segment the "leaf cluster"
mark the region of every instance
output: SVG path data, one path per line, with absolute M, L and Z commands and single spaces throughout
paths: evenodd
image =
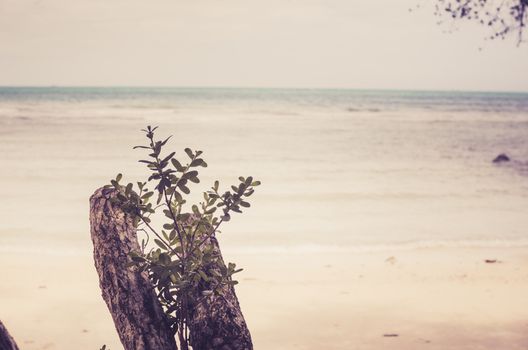
M 461 19 L 476 21 L 481 24 L 491 28 L 492 34 L 488 37 L 491 39 L 504 38 L 509 34 L 513 32 L 517 32 L 519 45 L 522 41 L 522 36 L 525 28 L 528 15 L 528 0 L 507 0 L 503 1 L 485 0 L 437 0 L 436 9 L 435 13 L 439 16 L 446 14 L 451 18 L 456 20 Z
M 231 186 L 230 190 L 220 192 L 218 180 L 208 191 L 203 192 L 203 201 L 191 206 L 191 212 L 185 211 L 186 197 L 191 192 L 190 185 L 199 183 L 199 169 L 206 168 L 207 164 L 202 157 L 203 151 L 184 149 L 185 161 L 177 160 L 175 151 L 163 155 L 164 147 L 170 139 L 156 140 L 155 133 L 156 127 L 149 126 L 143 130 L 147 139 L 147 144 L 133 147 L 147 151 L 147 158 L 138 161 L 147 165 L 150 174 L 145 182 L 121 184 L 122 175 L 118 174 L 107 187 L 114 189 L 117 193 L 113 201 L 133 217 L 135 227 L 147 236 L 142 242 L 140 251 L 132 252 L 130 266 L 146 272 L 156 288 L 158 297 L 163 306 L 174 331 L 178 336 L 180 345 L 184 350 L 189 346 L 188 327 L 189 318 L 194 308 L 201 302 L 214 295 L 222 295 L 225 286 L 233 285 L 237 283 L 232 276 L 241 270 L 232 263 L 225 265 L 216 244 L 215 237 L 221 224 L 230 220 L 232 213 L 242 213 L 242 208 L 250 208 L 249 198 L 261 183 L 250 177 L 239 177 L 239 183 Z M 156 213 L 163 213 L 164 223 L 161 228 L 155 228 L 151 219 Z

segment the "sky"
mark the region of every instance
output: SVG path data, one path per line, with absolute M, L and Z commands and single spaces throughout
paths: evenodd
M 484 40 L 490 34 L 487 29 L 473 24 L 447 22 L 439 25 L 434 13 L 434 0 L 396 0 L 386 1 L 356 0 L 54 0 L 0 0 L 0 86 L 185 86 L 397 89 L 528 91 L 526 64 L 528 60 L 528 43 L 517 47 L 514 37 L 503 41 Z

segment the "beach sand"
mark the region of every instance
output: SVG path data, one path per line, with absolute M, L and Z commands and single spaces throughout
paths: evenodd
M 219 238 L 225 259 L 243 268 L 237 292 L 257 350 L 306 349 L 432 349 L 505 350 L 528 349 L 528 185 L 528 106 L 523 96 L 458 93 L 332 91 L 193 90 L 59 89 L 15 92 L 0 98 L 0 269 L 0 317 L 23 349 L 96 350 L 106 343 L 111 350 L 122 350 L 109 313 L 101 297 L 91 254 L 88 199 L 92 193 L 122 171 L 125 182 L 145 179 L 146 168 L 137 162 L 144 154 L 131 148 L 145 141 L 140 129 L 149 124 L 160 125 L 159 137 L 174 135 L 169 147 L 181 157 L 184 146 L 202 150 L 209 167 L 201 171 L 201 183 L 192 187 L 192 202 L 218 178 L 225 189 L 240 176 L 252 175 L 263 183 L 251 198 L 252 207 L 221 228 Z M 503 151 L 513 158 L 509 164 L 494 166 L 491 160 Z M 485 259 L 499 259 L 498 263 L 486 264 Z
M 528 250 L 516 248 L 425 248 L 410 250 L 371 252 L 354 252 L 271 254 L 231 254 L 224 248 L 224 255 L 245 269 L 239 276 L 237 292 L 257 349 L 507 349 L 527 349 L 528 343 Z M 112 321 L 100 294 L 97 277 L 89 254 L 62 255 L 18 254 L 2 253 L 0 263 L 4 271 L 0 292 L 2 296 L 0 304 L 3 319 L 23 349 L 97 349 L 104 343 L 112 349 L 121 349 Z M 485 263 L 486 259 L 497 259 L 496 264 Z

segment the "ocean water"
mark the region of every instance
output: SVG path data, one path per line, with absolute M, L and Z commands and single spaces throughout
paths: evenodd
M 288 254 L 299 252 L 384 250 L 444 246 L 527 246 L 528 240 L 528 94 L 511 93 L 387 91 L 292 89 L 129 88 L 5 88 L 0 89 L 0 180 L 2 184 L 0 251 L 32 250 L 54 254 L 89 253 L 88 198 L 95 189 L 105 184 L 120 171 L 128 181 L 141 181 L 148 173 L 137 161 L 142 155 L 131 147 L 144 142 L 140 129 L 147 125 L 159 125 L 160 137 L 174 135 L 170 147 L 182 154 L 185 147 L 203 150 L 209 167 L 202 172 L 202 182 L 192 188 L 194 200 L 218 178 L 225 187 L 236 182 L 238 175 L 252 175 L 264 182 L 252 198 L 252 207 L 223 227 L 222 238 L 224 249 L 242 254 L 254 252 Z M 491 161 L 500 153 L 507 153 L 513 161 L 500 166 Z

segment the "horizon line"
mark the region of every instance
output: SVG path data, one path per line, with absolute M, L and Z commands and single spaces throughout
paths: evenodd
M 0 85 L 0 89 L 13 88 L 29 88 L 42 89 L 63 88 L 80 89 L 84 88 L 101 89 L 190 89 L 197 89 L 210 90 L 214 89 L 251 90 L 323 90 L 330 91 L 334 90 L 353 91 L 378 91 L 420 92 L 432 92 L 455 93 L 489 93 L 522 94 L 528 94 L 528 90 L 490 90 L 468 89 L 443 89 L 421 88 L 369 88 L 347 87 L 294 87 L 260 86 L 229 86 L 213 85 L 207 86 L 161 85 L 57 85 L 52 84 L 48 85 Z

